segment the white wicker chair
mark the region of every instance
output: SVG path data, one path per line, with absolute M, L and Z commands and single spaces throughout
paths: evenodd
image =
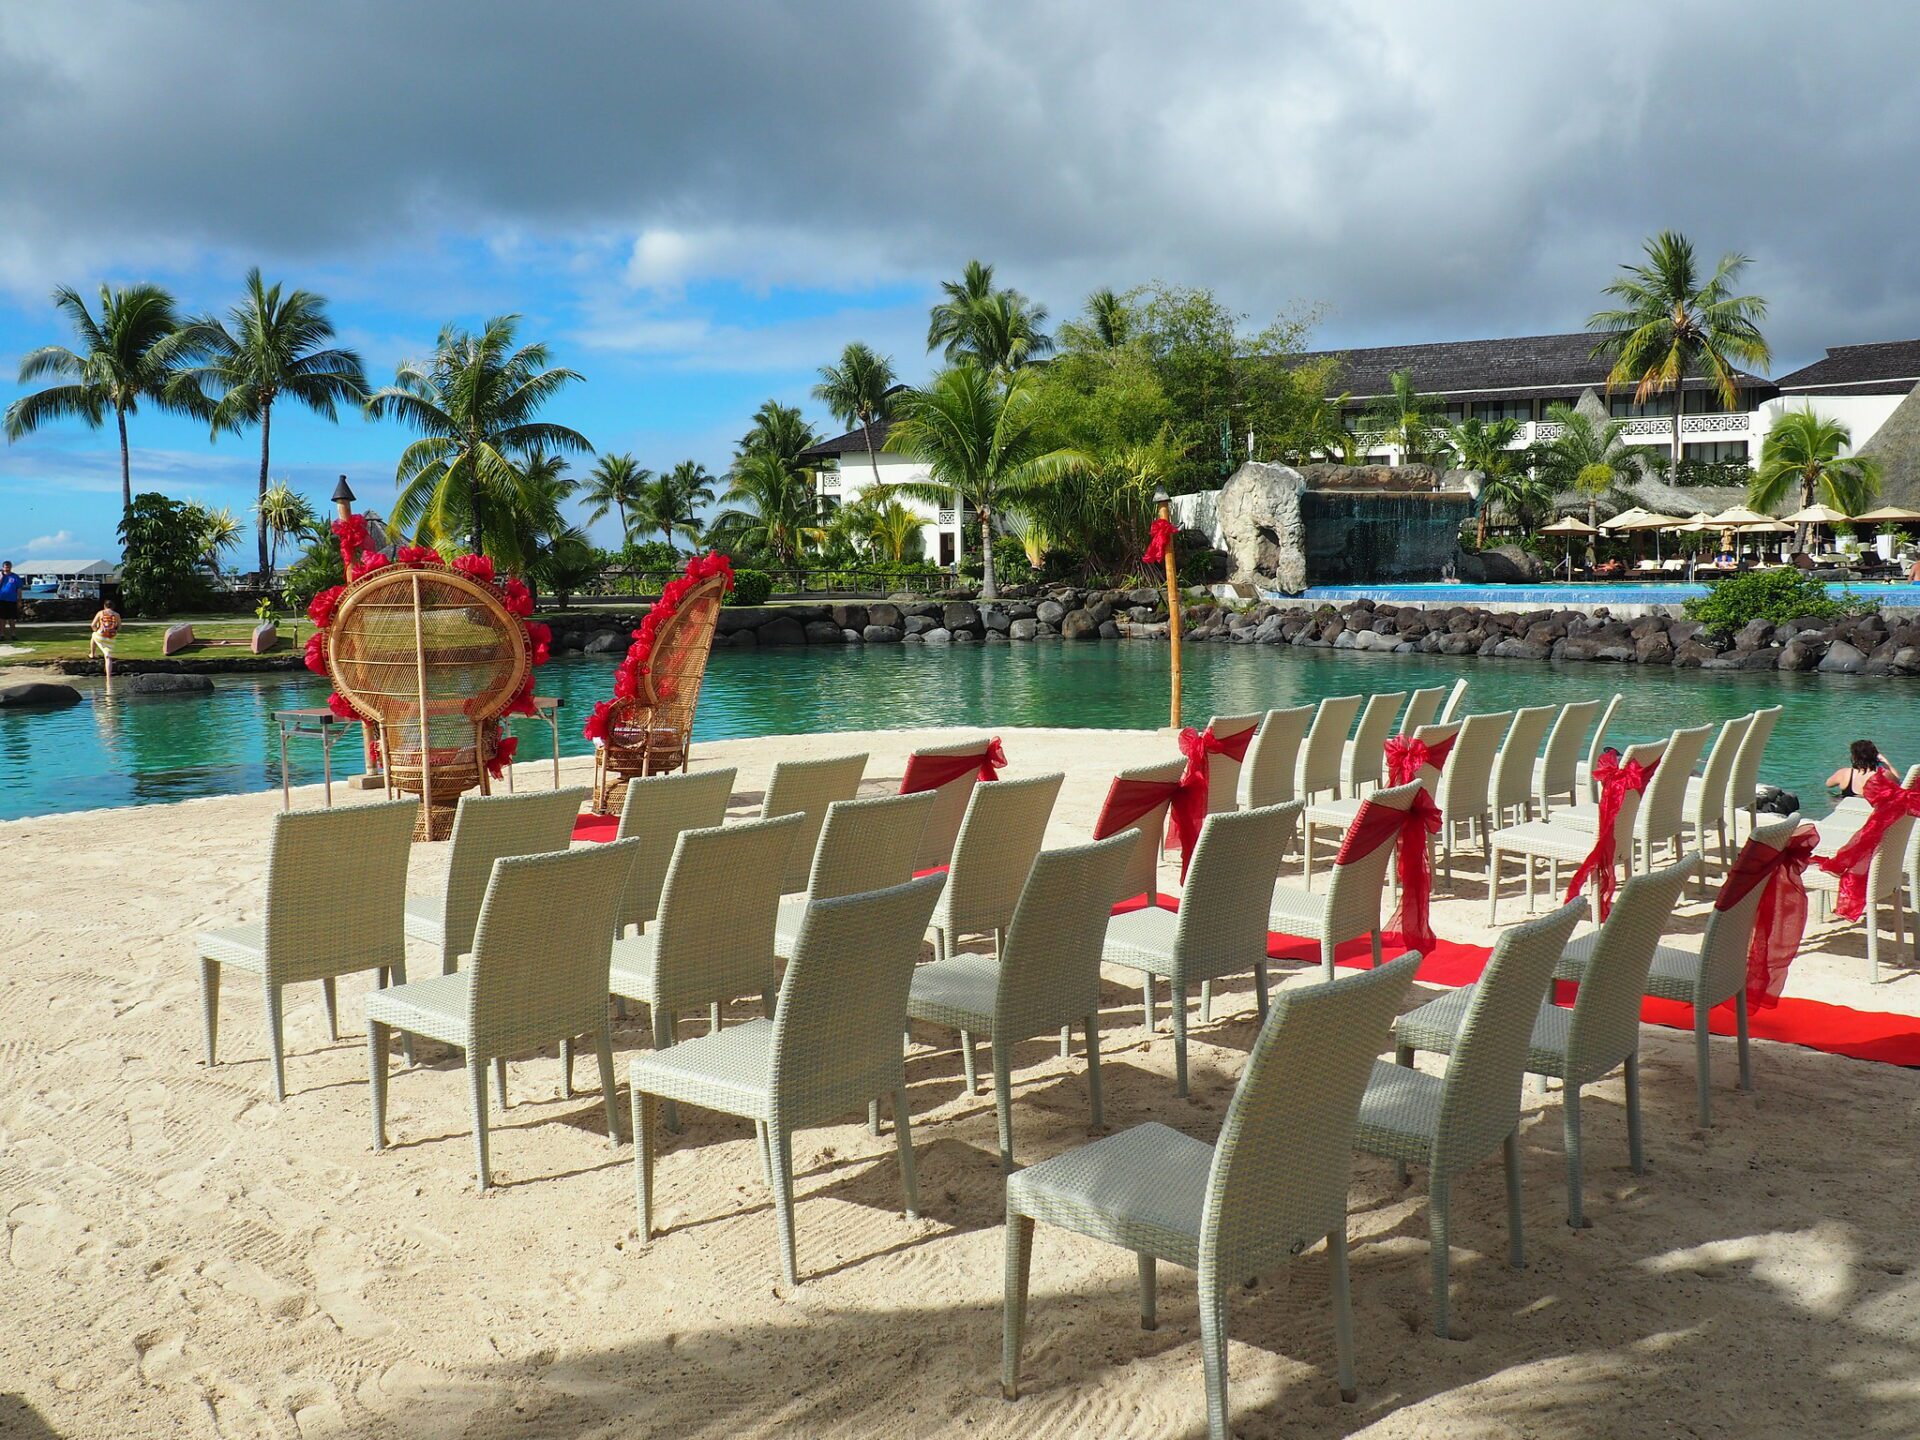
M 1437 840 L 1441 870 L 1449 889 L 1453 883 L 1452 859 L 1456 832 L 1463 826 L 1469 843 L 1478 836 L 1483 859 L 1490 866 L 1489 838 L 1492 828 L 1492 789 L 1494 765 L 1500 742 L 1513 721 L 1513 711 L 1465 715 L 1457 740 L 1441 774 L 1435 797 L 1443 820 Z
M 1324 978 L 1333 979 L 1337 945 L 1363 936 L 1371 939 L 1374 964 L 1381 963 L 1381 904 L 1387 876 L 1397 850 L 1397 840 L 1388 840 L 1366 854 L 1343 863 L 1335 861 L 1324 897 L 1300 886 L 1274 885 L 1265 924 L 1268 930 L 1320 942 Z M 1406 812 L 1423 786 L 1418 779 L 1405 785 L 1378 791 L 1363 802 L 1363 806 Z
M 1703 1128 L 1711 1126 L 1710 1043 L 1710 1010 L 1730 999 L 1735 1002 L 1739 1088 L 1749 1091 L 1753 1088 L 1749 1053 L 1747 983 L 1748 952 L 1765 886 L 1760 884 L 1727 909 L 1710 912 L 1699 951 L 1656 944 L 1646 986 L 1647 995 L 1693 1006 L 1699 1122 Z M 1595 932 L 1569 944 L 1556 972 L 1560 979 L 1583 980 L 1599 933 Z M 1784 847 L 1801 822 L 1796 816 L 1759 828 L 1746 844 L 1776 851 Z
M 774 819 L 789 814 L 800 814 L 804 822 L 790 852 L 782 885 L 783 895 L 806 891 L 816 846 L 828 806 L 838 801 L 853 800 L 858 794 L 868 757 L 862 754 L 775 763 L 764 791 L 760 819 Z
M 1107 929 L 1102 961 L 1142 972 L 1144 1022 L 1150 1036 L 1154 1030 L 1155 976 L 1170 980 L 1177 1094 L 1187 1094 L 1187 1010 L 1190 987 L 1195 983 L 1253 970 L 1260 1013 L 1267 1014 L 1267 907 L 1285 842 L 1299 819 L 1299 801 L 1286 805 L 1208 816 L 1197 842 L 1177 912 L 1152 907 L 1114 917 Z
M 628 840 L 557 853 L 502 858 L 495 862 L 475 932 L 470 962 L 464 970 L 375 992 L 367 1002 L 373 1148 L 384 1149 L 389 1035 L 394 1030 L 439 1041 L 465 1051 L 472 1109 L 477 1179 L 481 1191 L 490 1187 L 486 1070 L 492 1061 L 501 1107 L 507 1107 L 505 1061 L 563 1041 L 591 1035 L 596 1047 L 610 1139 L 620 1140 L 606 983 L 615 917 L 639 842 Z
M 1263 808 L 1293 800 L 1300 752 L 1316 708 L 1310 705 L 1267 711 L 1247 757 L 1247 808 Z
M 1568 1224 L 1584 1227 L 1581 1090 L 1624 1065 L 1630 1164 L 1635 1174 L 1643 1172 L 1638 1059 L 1641 1001 L 1656 944 L 1700 857 L 1690 853 L 1665 869 L 1630 879 L 1621 890 L 1589 953 L 1585 977 L 1571 1009 L 1545 1003 L 1537 1014 L 1526 1058 L 1527 1072 L 1561 1078 L 1568 1189 Z M 1406 1065 L 1418 1049 L 1452 1054 L 1478 987 L 1466 985 L 1401 1016 L 1395 1026 L 1399 1060 Z
M 1660 764 L 1642 796 L 1636 816 L 1634 834 L 1636 868 L 1652 869 L 1656 843 L 1669 846 L 1675 859 L 1683 851 L 1684 803 L 1688 782 L 1712 732 L 1711 725 L 1673 730 L 1661 752 Z M 1554 822 L 1595 832 L 1599 820 L 1597 803 L 1581 804 L 1556 816 Z
M 1534 910 L 1534 862 L 1546 862 L 1549 894 L 1559 894 L 1561 865 L 1578 868 L 1594 848 L 1596 833 L 1591 824 L 1579 825 L 1567 821 L 1573 811 L 1565 809 L 1549 818 L 1498 829 L 1491 837 L 1488 876 L 1488 924 L 1497 923 L 1497 903 L 1503 858 L 1511 856 L 1522 860 L 1528 913 Z M 1615 864 L 1631 877 L 1634 866 L 1634 832 L 1643 795 L 1627 790 L 1615 821 Z M 1648 764 L 1662 756 L 1664 740 L 1628 747 L 1621 761 Z
M 907 1216 L 916 1216 L 918 1205 L 901 1039 L 906 1023 L 909 982 L 943 877 L 931 875 L 883 890 L 820 901 L 811 906 L 773 1018 L 759 1018 L 635 1058 L 629 1070 L 641 1243 L 653 1238 L 653 1176 L 658 1138 L 653 1112 L 656 1102 L 680 1102 L 753 1120 L 759 1133 L 763 1170 L 772 1188 L 784 1282 L 797 1287 L 791 1136 L 796 1130 L 828 1124 L 884 1095 L 891 1098 Z
M 1450 723 L 1456 720 L 1466 718 L 1461 713 L 1461 707 L 1464 701 L 1469 682 L 1463 677 L 1453 683 L 1439 717 L 1440 723 Z
M 1384 769 L 1383 743 L 1394 733 L 1394 721 L 1406 696 L 1406 691 L 1369 694 L 1354 731 L 1354 738 L 1346 742 L 1343 752 L 1343 798 L 1360 798 L 1364 787 L 1377 788 L 1382 784 Z
M 1756 806 L 1760 773 L 1768 743 L 1783 710 L 1781 705 L 1756 709 L 1746 735 L 1735 755 L 1727 793 L 1727 816 L 1730 841 L 1737 844 L 1741 840 L 1739 817 L 1743 813 L 1747 816 L 1750 830 L 1757 821 Z
M 216 1065 L 221 968 L 232 967 L 258 977 L 263 986 L 274 1099 L 283 1101 L 286 1093 L 283 1030 L 283 989 L 289 984 L 320 981 L 332 1039 L 338 1040 L 337 976 L 373 969 L 379 985 L 406 979 L 404 913 L 406 877 L 416 802 L 405 800 L 336 809 L 275 814 L 268 843 L 266 896 L 260 920 L 196 935 L 206 1063 Z
M 1553 705 L 1518 708 L 1494 761 L 1492 787 L 1492 823 L 1497 827 L 1507 823 L 1511 812 L 1516 820 L 1532 819 L 1535 804 L 1534 778 L 1542 744 L 1559 712 Z
M 1125 875 L 1124 898 L 1145 894 L 1149 906 L 1159 905 L 1158 879 L 1170 801 L 1163 801 L 1115 834 L 1128 834 L 1134 836 L 1134 846 Z M 1115 780 L 1160 784 L 1178 781 L 1186 770 L 1184 760 L 1120 771 Z
M 1246 758 L 1238 761 L 1225 753 L 1209 756 L 1208 784 L 1208 811 L 1212 813 L 1240 808 L 1238 798 L 1242 773 L 1251 755 L 1251 741 Z M 1263 714 L 1211 716 L 1207 724 L 1218 741 L 1257 729 L 1264 720 Z
M 644 930 L 656 917 L 661 892 L 677 840 L 682 831 L 713 828 L 723 825 L 736 776 L 735 768 L 629 777 L 616 838 L 641 840 L 621 909 L 617 934 L 624 934 L 629 926 Z
M 1510 929 L 1500 936 L 1462 1018 L 1457 1042 L 1442 1078 L 1410 1068 L 1411 1055 L 1403 1051 L 1404 1064 L 1374 1063 L 1356 1129 L 1356 1148 L 1394 1160 L 1403 1183 L 1408 1162 L 1428 1165 L 1428 1203 L 1435 1335 L 1449 1336 L 1449 1236 L 1451 1181 L 1499 1148 L 1504 1151 L 1508 1204 L 1509 1262 L 1516 1270 L 1525 1264 L 1518 1139 L 1524 1069 L 1531 1033 L 1561 953 L 1588 904 L 1580 897 L 1547 916 Z
M 977 770 L 970 770 L 959 777 L 928 792 L 936 796 L 934 808 L 928 820 L 914 866 L 916 872 L 937 868 L 950 862 L 961 824 L 979 779 Z M 945 756 L 980 753 L 989 743 L 989 737 L 980 737 L 941 745 L 922 747 L 911 753 L 923 756 Z
M 1155 1328 L 1157 1263 L 1162 1261 L 1198 1271 L 1201 1345 L 1206 1381 L 1209 1437 L 1229 1437 L 1227 1342 L 1228 1297 L 1236 1286 L 1270 1272 L 1324 1237 L 1329 1248 L 1339 1389 L 1344 1400 L 1356 1399 L 1347 1257 L 1347 1198 L 1356 1112 L 1371 1064 L 1419 962 L 1411 953 L 1386 966 L 1325 985 L 1282 990 L 1252 1050 L 1214 1146 L 1157 1123 L 1144 1124 L 1051 1158 L 1008 1177 L 1002 1388 L 1009 1400 L 1017 1398 L 1035 1221 L 1042 1221 L 1137 1253 L 1142 1326 Z
M 1401 718 L 1398 733 L 1404 736 L 1411 736 L 1421 727 L 1436 723 L 1442 697 L 1447 693 L 1447 686 L 1414 689 L 1409 696 Z
M 1320 801 L 1305 808 L 1302 825 L 1303 886 L 1311 890 L 1316 856 L 1316 845 L 1331 831 L 1337 851 L 1364 801 L 1357 798 Z M 1413 736 L 1430 747 L 1455 737 L 1461 727 L 1459 722 L 1425 725 Z M 1431 794 L 1437 785 L 1446 762 L 1439 767 L 1424 765 L 1413 778 L 1423 784 Z
M 1363 698 L 1359 695 L 1322 698 L 1318 705 L 1301 753 L 1295 791 L 1298 798 L 1310 801 L 1323 790 L 1336 797 L 1341 781 L 1346 740 Z
M 1079 1022 L 1085 1033 L 1092 1128 L 1097 1132 L 1103 1125 L 1099 1071 L 1100 962 L 1112 907 L 1124 897 L 1124 876 L 1135 842 L 1123 831 L 1101 842 L 1039 854 L 1033 865 L 1007 929 L 1001 957 L 966 953 L 915 968 L 908 1000 L 909 1018 L 959 1031 L 968 1095 L 975 1093 L 974 1035 L 990 1040 L 1002 1170 L 1013 1170 L 1011 1073 L 1014 1043 Z
M 1566 805 L 1575 804 L 1579 790 L 1578 763 L 1581 742 L 1602 707 L 1599 700 L 1571 702 L 1562 706 L 1547 739 L 1543 755 L 1534 765 L 1534 787 L 1541 809 L 1541 819 L 1550 817 L 1554 802 L 1564 796 Z
M 1580 794 L 1590 801 L 1598 796 L 1592 777 L 1593 767 L 1606 746 L 1606 734 L 1623 701 L 1623 696 L 1617 692 L 1606 702 L 1591 736 L 1586 757 L 1576 767 L 1578 785 Z
M 933 791 L 835 801 L 828 805 L 804 893 L 780 897 L 775 924 L 775 953 L 789 960 L 801 932 L 808 907 L 814 901 L 893 887 L 912 879 L 914 858 L 925 826 L 937 799 Z
M 1901 815 L 1884 833 L 1866 864 L 1864 923 L 1872 984 L 1880 982 L 1881 932 L 1886 911 L 1890 909 L 1895 949 L 1905 942 L 1906 906 L 1902 885 L 1913 862 L 1908 852 L 1916 836 L 1915 816 Z M 1816 822 L 1819 838 L 1815 856 L 1832 856 L 1857 832 L 1870 810 L 1840 814 L 1836 823 Z M 1803 879 L 1810 896 L 1819 896 L 1822 919 L 1833 919 L 1833 902 L 1840 888 L 1840 877 L 1828 873 L 1816 863 L 1805 870 Z M 1908 768 L 1903 784 L 1911 785 L 1920 779 L 1920 763 Z
M 1733 861 L 1727 821 L 1727 803 L 1730 782 L 1738 752 L 1754 719 L 1752 713 L 1731 719 L 1723 723 L 1706 758 L 1702 773 L 1688 778 L 1682 803 L 1682 826 L 1692 830 L 1691 847 L 1706 855 L 1710 830 L 1717 838 L 1719 862 L 1725 869 Z
M 975 789 L 953 850 L 946 885 L 932 915 L 936 960 L 953 955 L 965 935 L 991 935 L 996 945 L 1013 914 L 1035 857 L 1039 852 L 1063 776 L 1059 772 L 1015 780 L 1002 780 Z
M 495 859 L 519 855 L 551 853 L 569 848 L 575 822 L 591 791 L 583 787 L 520 796 L 463 794 L 458 801 L 450 839 L 446 889 L 440 893 L 409 897 L 406 902 L 405 936 L 435 948 L 440 954 L 442 973 L 453 973 L 459 957 L 470 949 L 480 909 Z

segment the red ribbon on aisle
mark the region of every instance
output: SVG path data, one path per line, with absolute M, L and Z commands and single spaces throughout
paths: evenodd
M 1141 558 L 1144 564 L 1158 564 L 1164 561 L 1169 546 L 1176 536 L 1177 528 L 1170 519 L 1156 517 L 1151 524 L 1149 543 Z
M 1595 845 L 1574 875 L 1565 898 L 1570 901 L 1580 895 L 1589 879 L 1594 879 L 1598 903 L 1598 917 L 1603 922 L 1608 916 L 1617 884 L 1615 875 L 1616 849 L 1614 832 L 1618 815 L 1626 794 L 1644 792 L 1660 762 L 1644 765 L 1637 761 L 1621 763 L 1618 750 L 1605 749 L 1593 766 L 1592 777 L 1600 789 L 1598 826 Z
M 1902 788 L 1887 772 L 1877 770 L 1864 785 L 1861 795 L 1874 807 L 1867 821 L 1834 855 L 1816 860 L 1823 870 L 1840 878 L 1835 912 L 1843 919 L 1856 920 L 1865 913 L 1867 870 L 1874 852 L 1885 833 L 1904 816 L 1920 815 L 1920 780 L 1911 788 Z
M 940 788 L 976 770 L 980 781 L 993 781 L 1007 762 L 1000 738 L 995 736 L 981 751 L 965 754 L 944 755 L 912 754 L 908 760 L 900 791 L 902 795 Z
M 1389 786 L 1399 786 L 1411 782 L 1423 768 L 1431 767 L 1437 770 L 1443 766 L 1458 737 L 1458 732 L 1431 745 L 1415 737 L 1397 736 L 1389 738 L 1384 747 Z
M 1430 923 L 1431 871 L 1427 838 L 1441 831 L 1442 814 L 1429 792 L 1423 787 L 1415 793 L 1412 803 L 1405 812 L 1381 805 L 1371 798 L 1364 800 L 1348 829 L 1334 863 L 1338 867 L 1364 858 L 1390 839 L 1397 839 L 1396 869 L 1401 899 L 1386 928 L 1400 932 L 1406 944 L 1426 955 L 1438 941 Z
M 1767 1008 L 1778 1005 L 1790 965 L 1800 946 L 1809 910 L 1802 874 L 1812 859 L 1819 835 L 1812 825 L 1798 827 L 1783 845 L 1777 847 L 1752 837 L 1745 843 L 1715 901 L 1716 911 L 1730 911 L 1758 886 L 1765 885 L 1757 910 L 1747 958 L 1747 999 L 1752 1008 Z

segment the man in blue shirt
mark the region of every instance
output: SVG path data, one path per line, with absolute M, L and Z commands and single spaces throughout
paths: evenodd
M 24 577 L 14 572 L 11 560 L 0 561 L 0 640 L 12 639 L 15 635 L 20 609 L 20 599 L 24 586 Z

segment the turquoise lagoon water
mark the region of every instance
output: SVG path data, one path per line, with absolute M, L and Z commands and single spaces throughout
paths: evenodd
M 1632 741 L 1779 702 L 1786 708 L 1768 754 L 1766 778 L 1796 790 L 1815 813 L 1825 809 L 1820 783 L 1843 762 L 1848 740 L 1871 736 L 1901 767 L 1920 759 L 1920 681 L 1781 673 L 1734 673 L 1304 650 L 1287 647 L 1195 645 L 1185 649 L 1186 718 L 1201 725 L 1210 713 L 1238 713 L 1308 702 L 1326 695 L 1405 689 L 1468 677 L 1470 708 L 1486 711 L 1621 691 L 1625 697 L 1613 733 Z M 1143 642 L 1041 643 L 1001 647 L 901 647 L 715 652 L 696 721 L 696 740 L 788 733 L 935 725 L 1142 728 L 1166 725 L 1168 647 Z M 325 685 L 303 673 L 223 677 L 210 697 L 138 698 L 85 681 L 86 704 L 53 712 L 0 711 L 0 819 L 272 789 L 280 783 L 274 709 L 324 703 Z M 540 671 L 540 692 L 562 696 L 562 753 L 587 753 L 579 728 L 591 704 L 609 693 L 611 663 L 571 657 Z M 319 742 L 303 738 L 292 745 L 293 779 L 302 784 L 320 780 Z M 516 721 L 525 760 L 548 754 L 545 725 Z M 357 743 L 352 736 L 335 745 L 337 771 L 358 771 Z M 1089 765 L 1105 764 L 1096 747 L 1089 750 Z
M 1688 599 L 1706 595 L 1710 587 L 1702 583 L 1582 585 L 1466 584 L 1425 582 L 1383 585 L 1311 586 L 1296 598 L 1273 592 L 1264 596 L 1275 604 L 1337 602 L 1365 599 L 1373 602 L 1469 605 L 1498 602 L 1551 608 L 1641 604 L 1678 605 Z M 1837 597 L 1847 593 L 1870 599 L 1882 607 L 1920 607 L 1920 584 L 1905 582 L 1855 582 L 1851 584 L 1827 583 L 1827 590 Z

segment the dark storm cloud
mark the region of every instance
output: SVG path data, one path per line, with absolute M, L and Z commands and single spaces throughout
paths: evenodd
M 1061 310 L 1092 285 L 1156 276 L 1215 286 L 1252 311 L 1324 301 L 1329 341 L 1432 338 L 1578 326 L 1611 270 L 1653 228 L 1679 226 L 1708 251 L 1748 250 L 1752 285 L 1773 299 L 1775 349 L 1796 360 L 1826 342 L 1920 334 L 1915 228 L 1920 91 L 1911 78 L 1920 14 L 1912 5 L 1298 5 L 504 4 L 504 2 L 10 6 L 0 44 L 0 280 L 35 290 L 76 267 L 188 266 L 207 253 L 344 266 L 457 236 L 530 237 L 542 264 L 573 252 L 576 289 L 600 308 L 604 342 L 645 334 L 654 317 L 632 298 L 701 277 L 849 287 L 949 272 L 976 253 Z

